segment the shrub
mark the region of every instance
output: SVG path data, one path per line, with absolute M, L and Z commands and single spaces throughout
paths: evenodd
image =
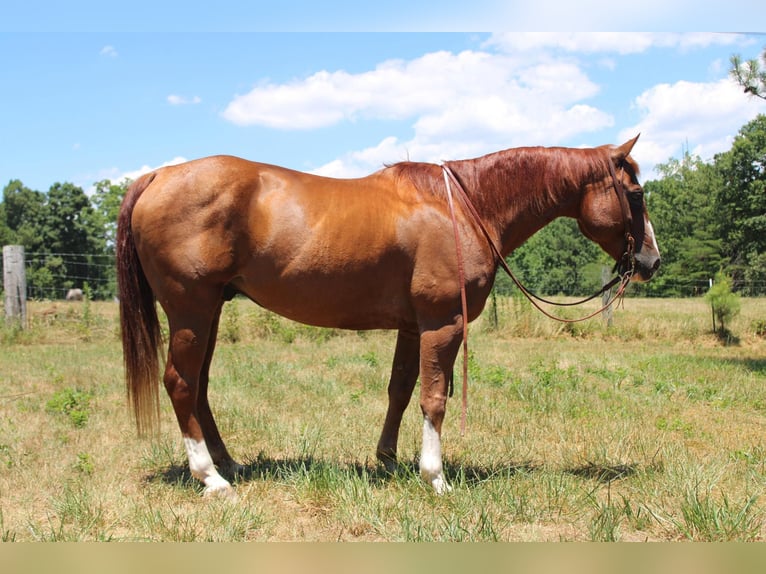
M 714 283 L 705 296 L 706 299 L 711 305 L 713 316 L 713 330 L 722 335 L 728 332 L 726 325 L 740 312 L 740 299 L 738 295 L 731 290 L 732 284 L 732 279 L 721 272 L 718 272 L 715 277 Z
M 72 424 L 77 428 L 81 428 L 85 426 L 88 420 L 91 394 L 77 389 L 66 388 L 56 392 L 46 405 L 47 412 L 63 414 L 67 416 Z

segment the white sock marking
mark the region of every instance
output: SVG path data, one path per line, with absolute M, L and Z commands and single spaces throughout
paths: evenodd
M 422 479 L 431 484 L 438 495 L 451 490 L 443 474 L 443 470 L 441 450 L 441 440 L 431 421 L 428 417 L 424 417 L 423 435 L 422 446 L 420 461 L 420 471 Z
M 227 495 L 234 492 L 231 485 L 217 472 L 204 440 L 199 442 L 189 437 L 184 437 L 183 440 L 186 448 L 191 474 L 205 484 L 205 495 L 222 493 Z

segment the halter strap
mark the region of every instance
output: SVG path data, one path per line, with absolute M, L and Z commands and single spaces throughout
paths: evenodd
M 463 351 L 464 355 L 463 366 L 462 405 L 460 428 L 461 436 L 465 435 L 467 412 L 467 391 L 468 369 L 468 323 L 467 302 L 464 265 L 458 227 L 454 209 L 451 185 L 448 177 L 449 169 L 444 166 L 443 172 L 447 195 L 448 204 L 452 222 L 456 249 L 458 276 L 460 287 L 462 315 L 463 345 Z M 452 388 L 452 380 L 449 387 Z
M 632 269 L 635 265 L 634 257 L 635 241 L 631 233 L 632 221 L 632 214 L 628 200 L 627 194 L 621 181 L 617 176 L 611 159 L 608 163 L 610 172 L 613 182 L 613 187 L 619 200 L 622 213 L 626 247 L 621 261 L 617 263 L 616 267 L 627 258 L 629 266 Z

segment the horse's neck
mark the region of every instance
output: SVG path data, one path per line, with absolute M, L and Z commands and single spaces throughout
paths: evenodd
M 572 180 L 571 173 L 565 174 L 560 172 L 567 167 L 569 159 L 564 157 L 570 150 L 539 148 L 522 148 L 508 150 L 473 160 L 456 163 L 455 170 L 461 179 L 485 226 L 499 243 L 505 256 L 554 219 L 563 216 L 576 216 L 580 186 Z

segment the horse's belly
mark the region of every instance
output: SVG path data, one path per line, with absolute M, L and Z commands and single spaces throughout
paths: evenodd
M 261 306 L 287 318 L 303 323 L 323 327 L 364 330 L 371 329 L 398 329 L 414 323 L 414 318 L 405 289 L 398 288 L 390 282 L 382 281 L 379 276 L 344 275 L 309 274 L 304 273 L 294 277 L 249 277 L 245 276 L 232 281 L 232 285 Z

